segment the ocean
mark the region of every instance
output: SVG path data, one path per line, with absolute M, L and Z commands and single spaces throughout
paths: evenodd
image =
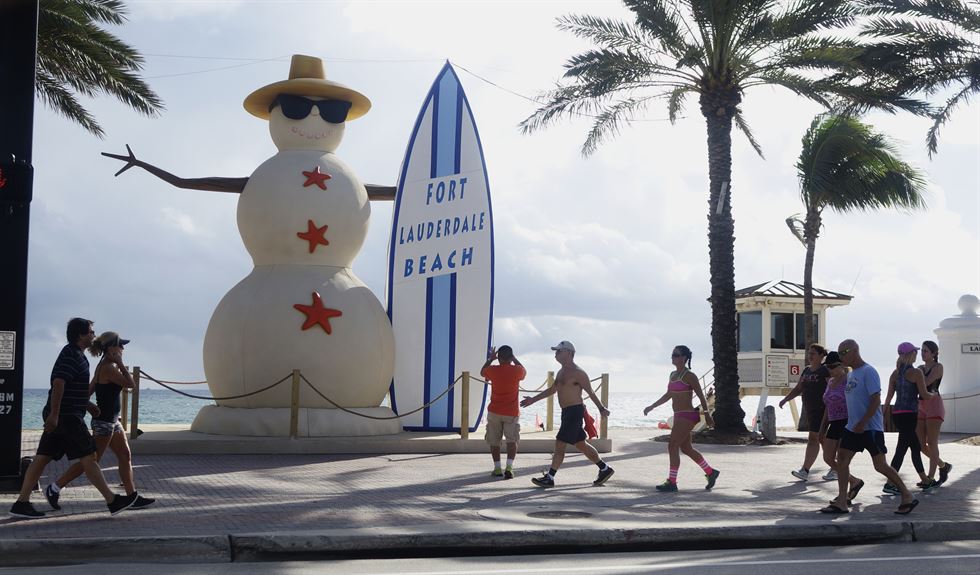
M 141 424 L 190 424 L 201 407 L 212 402 L 184 397 L 165 389 L 143 389 L 140 394 L 140 405 L 139 420 Z M 654 427 L 672 415 L 669 404 L 658 408 L 647 416 L 643 416 L 643 409 L 658 398 L 659 394 L 623 392 L 611 394 L 609 404 L 610 414 L 609 427 L 631 428 Z M 47 400 L 47 389 L 24 389 L 24 404 L 23 429 L 38 429 L 42 427 L 41 411 Z M 544 422 L 547 403 L 543 400 L 522 411 L 521 422 L 523 429 L 533 429 L 537 415 Z M 746 414 L 746 424 L 750 425 L 758 404 L 758 397 L 752 396 L 742 399 L 742 407 Z M 793 420 L 789 408 L 780 409 L 776 406 L 777 427 L 793 427 Z M 597 411 L 591 401 L 586 400 L 586 405 L 593 416 L 597 417 Z M 556 428 L 560 420 L 556 400 L 555 405 L 555 422 Z M 778 398 L 770 398 L 770 405 L 777 405 Z M 197 394 L 206 395 L 208 390 L 200 390 Z

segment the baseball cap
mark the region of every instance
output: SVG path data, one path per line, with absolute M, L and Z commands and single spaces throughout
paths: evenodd
M 575 347 L 571 342 L 567 341 L 562 341 L 555 346 L 551 347 L 552 350 L 557 351 L 566 351 L 575 352 Z
M 830 351 L 825 358 L 823 364 L 826 366 L 835 366 L 841 364 L 841 359 L 839 353 L 835 351 Z
M 897 350 L 898 354 L 903 355 L 914 351 L 918 351 L 920 348 L 915 346 L 909 342 L 904 342 L 899 344 Z

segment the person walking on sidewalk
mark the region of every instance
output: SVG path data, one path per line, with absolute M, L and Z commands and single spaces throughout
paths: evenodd
M 154 503 L 155 499 L 141 497 L 135 488 L 131 453 L 125 432 L 119 421 L 121 409 L 120 395 L 123 389 L 132 389 L 136 385 L 122 358 L 124 348 L 131 340 L 123 339 L 116 332 L 107 331 L 94 340 L 87 350 L 93 357 L 101 357 L 89 388 L 89 396 L 95 392 L 98 412 L 92 419 L 92 430 L 96 445 L 96 461 L 100 462 L 107 447 L 111 448 L 117 459 L 119 475 L 128 495 L 137 494 L 133 509 L 144 508 Z M 60 509 L 59 501 L 61 490 L 84 472 L 79 461 L 65 471 L 56 481 L 45 488 L 44 494 L 53 509 Z
M 929 478 L 934 479 L 938 468 L 939 477 L 936 481 L 936 486 L 944 484 L 948 480 L 949 473 L 952 469 L 952 464 L 942 461 L 939 451 L 938 439 L 945 416 L 945 409 L 939 389 L 943 374 L 943 365 L 938 362 L 939 352 L 938 345 L 933 341 L 927 340 L 922 343 L 921 353 L 924 362 L 920 367 L 925 378 L 927 389 L 933 396 L 928 399 L 920 399 L 919 404 L 917 425 L 916 430 L 923 452 L 930 460 Z
M 42 412 L 44 426 L 35 457 L 26 471 L 19 495 L 9 512 L 12 516 L 31 519 L 43 517 L 44 513 L 34 508 L 30 501 L 31 493 L 49 462 L 65 455 L 71 460 L 78 460 L 91 484 L 102 494 L 111 515 L 115 515 L 133 505 L 137 498 L 136 494 L 124 496 L 115 494 L 108 486 L 95 457 L 96 445 L 85 424 L 84 418 L 89 406 L 89 386 L 90 366 L 83 352 L 95 339 L 92 321 L 81 318 L 73 318 L 68 323 L 66 333 L 68 342 L 61 351 L 52 370 L 48 398 Z
M 832 351 L 827 354 L 824 363 L 830 374 L 823 397 L 824 404 L 826 408 L 822 427 L 827 428 L 822 444 L 822 449 L 824 460 L 830 468 L 834 479 L 838 478 L 838 464 L 837 459 L 839 444 L 846 426 L 848 417 L 845 389 L 847 379 L 848 369 L 842 365 L 838 352 Z M 859 484 L 864 484 L 861 479 L 851 474 L 849 480 L 849 491 Z
M 585 408 L 582 397 L 583 391 L 594 402 L 601 416 L 608 417 L 610 412 L 600 401 L 591 386 L 587 373 L 574 363 L 575 348 L 571 342 L 561 341 L 558 345 L 551 348 L 555 353 L 555 358 L 561 366 L 554 383 L 550 388 L 532 397 L 526 396 L 520 403 L 521 407 L 527 407 L 540 400 L 556 393 L 561 407 L 561 425 L 556 437 L 556 442 L 551 467 L 542 477 L 533 477 L 531 482 L 540 487 L 546 488 L 555 486 L 554 478 L 564 459 L 566 449 L 568 445 L 573 445 L 599 468 L 598 476 L 592 483 L 596 486 L 602 485 L 613 475 L 614 470 L 603 461 L 594 447 L 587 443 L 587 435 L 584 429 L 584 414 Z
M 897 349 L 898 357 L 896 361 L 896 368 L 890 376 L 885 403 L 886 413 L 890 413 L 893 422 L 898 432 L 898 442 L 890 465 L 897 473 L 901 469 L 906 453 L 911 449 L 911 458 L 915 469 L 919 476 L 919 486 L 925 490 L 935 487 L 937 482 L 926 475 L 921 456 L 921 444 L 916 431 L 918 412 L 919 397 L 928 400 L 933 396 L 927 389 L 923 372 L 914 366 L 919 348 L 908 342 L 902 342 Z M 891 483 L 886 483 L 882 491 L 892 495 L 899 495 L 897 488 Z M 895 405 L 890 405 L 894 395 Z
M 883 419 L 880 407 L 880 377 L 876 369 L 862 359 L 858 343 L 851 338 L 838 344 L 838 352 L 843 364 L 851 369 L 845 388 L 848 418 L 838 452 L 838 495 L 834 502 L 819 511 L 826 513 L 838 514 L 849 512 L 848 507 L 863 486 L 863 480 L 853 487 L 849 486 L 850 472 L 850 463 L 856 453 L 867 450 L 872 459 L 875 470 L 897 487 L 901 494 L 901 503 L 895 513 L 904 515 L 912 512 L 920 501 L 914 499 L 896 471 L 889 466 L 885 459 L 887 451 L 884 439 Z
M 822 362 L 827 353 L 826 349 L 817 344 L 811 344 L 807 351 L 808 366 L 804 368 L 797 384 L 778 404 L 780 408 L 796 397 L 802 395 L 802 415 L 799 422 L 798 431 L 807 431 L 808 435 L 803 464 L 800 469 L 791 471 L 792 475 L 803 481 L 808 481 L 810 470 L 820 451 L 822 436 L 821 430 L 825 409 L 823 394 L 826 389 L 829 372 Z M 822 478 L 829 481 L 837 478 L 832 469 Z
M 658 491 L 677 492 L 677 479 L 680 463 L 680 453 L 683 452 L 701 467 L 707 479 L 706 490 L 712 489 L 720 473 L 709 465 L 702 454 L 693 447 L 691 435 L 693 427 L 701 421 L 701 412 L 693 406 L 693 394 L 697 395 L 701 404 L 706 424 L 710 426 L 714 424 L 707 408 L 707 402 L 698 378 L 690 369 L 692 354 L 687 346 L 680 345 L 674 348 L 671 355 L 671 360 L 675 368 L 670 374 L 666 392 L 656 401 L 643 410 L 644 415 L 668 401 L 672 401 L 673 413 L 673 420 L 668 447 L 669 457 L 669 475 L 665 483 L 655 486 Z
M 485 439 L 490 446 L 491 455 L 494 465 L 491 476 L 513 479 L 513 467 L 520 436 L 519 409 L 519 384 L 526 376 L 526 370 L 514 355 L 511 346 L 503 345 L 497 350 L 491 349 L 487 359 L 481 370 L 481 375 L 491 387 L 491 399 L 488 409 Z M 501 441 L 505 437 L 507 458 L 505 468 L 501 469 Z M 491 365 L 496 358 L 498 365 Z

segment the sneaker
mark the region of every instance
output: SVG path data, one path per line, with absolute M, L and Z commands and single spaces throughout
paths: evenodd
M 145 498 L 137 494 L 136 500 L 132 506 L 132 509 L 138 509 L 145 508 L 153 504 L 156 500 L 153 498 Z
M 52 484 L 48 484 L 44 490 L 44 494 L 50 506 L 55 510 L 60 510 L 61 508 L 58 502 L 60 497 L 60 492 L 54 492 L 52 488 Z
M 614 473 L 614 469 L 607 465 L 605 469 L 599 470 L 597 477 L 592 484 L 595 486 L 599 486 L 604 484 Z
M 511 468 L 508 468 L 504 470 L 503 476 L 505 480 L 513 479 L 514 478 L 514 474 Z
M 544 488 L 554 487 L 555 485 L 554 479 L 550 475 L 546 474 L 541 477 L 535 477 L 531 479 L 532 483 L 537 486 Z
M 107 504 L 110 514 L 114 516 L 132 506 L 136 501 L 139 496 L 136 492 L 131 495 L 125 495 L 125 496 L 116 494 L 111 503 Z
M 931 478 L 927 478 L 923 483 L 922 481 L 920 487 L 923 492 L 927 492 L 939 486 L 939 482 Z
M 713 488 L 717 479 L 720 474 L 720 471 L 714 468 L 710 474 L 706 474 L 707 482 L 705 489 L 709 490 Z
M 504 474 L 502 469 L 500 468 L 495 468 L 491 473 L 492 478 L 493 477 L 503 477 Z
M 668 479 L 664 483 L 660 484 L 655 487 L 656 490 L 662 492 L 674 492 L 678 491 L 676 483 L 672 482 Z
M 837 472 L 832 469 L 822 476 L 822 479 L 826 481 L 834 481 L 838 479 L 838 477 Z
M 923 489 L 935 482 L 932 478 L 928 477 L 924 480 L 920 481 L 916 483 L 916 487 L 922 489 Z
M 949 474 L 953 467 L 951 463 L 946 462 L 944 466 L 939 469 L 939 479 L 936 485 L 943 485 L 947 480 Z
M 892 495 L 901 495 L 901 491 L 894 485 L 890 483 L 887 483 L 883 486 L 882 490 L 884 493 Z
M 802 468 L 798 470 L 794 470 L 790 473 L 795 477 L 805 482 L 808 480 L 809 473 L 810 472 Z
M 28 500 L 27 502 L 15 501 L 9 511 L 9 515 L 16 517 L 28 519 L 32 519 L 44 517 L 45 513 L 37 510 L 34 507 Z

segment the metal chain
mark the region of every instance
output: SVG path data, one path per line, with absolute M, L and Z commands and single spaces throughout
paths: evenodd
M 220 397 L 209 397 L 190 394 L 180 391 L 171 387 L 162 381 L 155 378 L 146 372 L 141 370 L 141 375 L 160 385 L 169 390 L 184 396 L 196 399 L 216 401 L 220 401 L 238 399 L 249 397 L 266 391 L 282 383 L 290 378 L 291 374 L 284 377 L 278 381 L 268 386 L 258 390 L 244 394 L 234 396 Z
M 336 408 L 348 413 L 369 419 L 380 420 L 389 420 L 402 418 L 413 414 L 419 412 L 437 402 L 441 399 L 459 383 L 462 377 L 461 375 L 457 377 L 455 381 L 433 400 L 412 411 L 392 416 L 373 416 L 357 412 L 341 406 L 321 393 L 302 373 L 300 377 L 316 394 Z

